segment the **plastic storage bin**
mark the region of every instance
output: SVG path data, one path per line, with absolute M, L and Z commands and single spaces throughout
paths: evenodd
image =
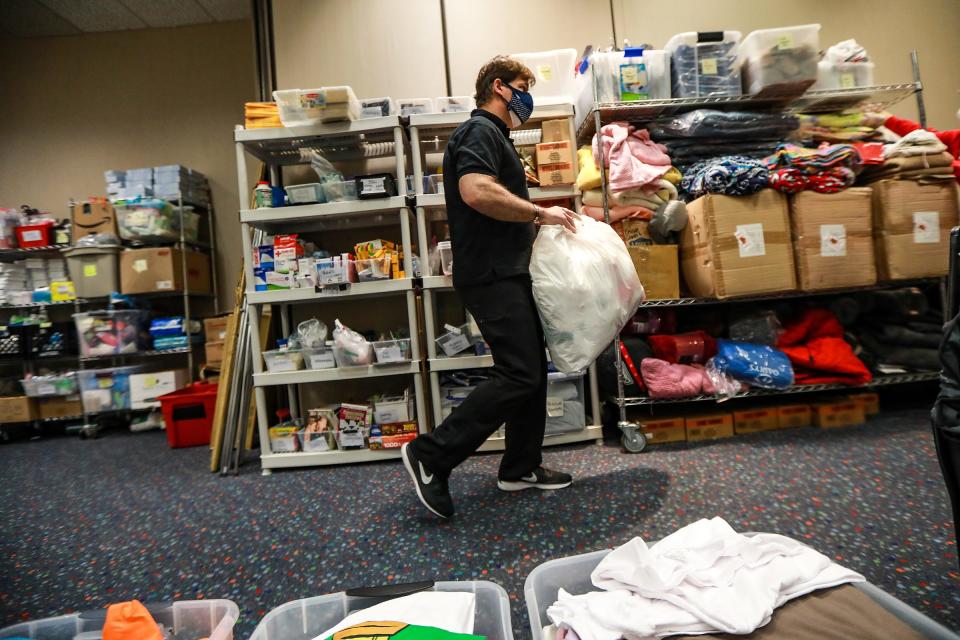
M 536 82 L 530 90 L 535 100 L 535 104 L 546 105 L 569 103 L 573 101 L 576 95 L 576 88 L 575 77 L 573 70 L 579 54 L 576 49 L 570 48 L 536 52 L 511 54 L 510 57 L 523 63 L 533 72 Z
M 584 371 L 575 374 L 553 373 L 548 374 L 546 435 L 581 431 L 586 428 L 586 402 L 584 386 Z
M 819 56 L 819 24 L 806 25 L 753 31 L 742 42 L 739 56 L 744 92 L 753 95 L 763 93 L 769 95 L 800 95 L 817 80 Z
M 374 422 L 377 424 L 386 424 L 411 421 L 415 419 L 414 398 L 408 394 L 403 396 L 393 397 L 384 397 L 379 400 L 374 402 Z
M 55 357 L 77 353 L 77 335 L 74 323 L 68 321 L 64 322 L 44 323 L 40 325 L 30 325 L 20 328 L 28 330 L 25 336 L 25 343 L 30 357 L 39 358 Z
M 456 327 L 455 330 L 449 330 L 449 324 L 447 331 L 435 340 L 437 347 L 447 356 L 454 356 L 468 349 L 474 345 L 479 338 L 471 332 L 469 323 Z
M 326 201 L 322 187 L 320 183 L 305 183 L 305 184 L 286 186 L 285 191 L 287 195 L 287 200 L 289 205 L 303 204 L 322 203 Z
M 717 32 L 687 32 L 674 35 L 667 43 L 665 49 L 671 54 L 671 65 L 672 97 L 679 98 L 737 96 L 742 94 L 740 65 L 738 59 L 738 47 L 742 34 L 737 31 L 719 31 Z
M 358 200 L 355 181 L 352 180 L 348 181 L 335 181 L 323 183 L 322 189 L 326 202 L 353 201 Z
M 299 350 L 273 350 L 263 352 L 263 356 L 265 361 L 268 372 L 287 372 L 300 370 L 304 369 L 304 359 L 303 352 Z
M 426 177 L 426 187 L 425 192 L 429 194 L 444 194 L 443 174 L 431 174 Z
M 383 117 L 396 114 L 396 106 L 393 100 L 389 97 L 382 98 L 370 98 L 360 100 L 360 119 Z
M 41 223 L 16 226 L 15 231 L 19 248 L 31 248 L 48 246 L 51 244 L 52 232 L 55 224 L 51 221 Z
M 380 258 L 355 260 L 355 264 L 357 279 L 361 282 L 386 280 L 391 278 L 392 270 L 392 257 L 388 255 Z
M 372 343 L 373 348 L 376 358 L 377 364 L 392 364 L 409 362 L 411 359 L 411 343 L 410 339 L 397 339 L 393 340 L 377 341 Z
M 119 245 L 103 245 L 86 247 L 71 247 L 62 251 L 68 266 L 70 277 L 74 284 L 77 297 L 82 298 L 92 298 L 108 296 L 119 290 L 118 256 L 122 249 Z
M 233 638 L 232 629 L 239 616 L 238 606 L 230 600 L 205 600 L 176 602 L 169 604 L 146 604 L 155 621 L 178 637 L 198 639 L 204 637 L 227 639 Z M 79 613 L 20 623 L 0 630 L 0 638 L 27 638 L 31 640 L 71 640 L 79 636 L 86 639 L 100 638 L 106 615 L 106 608 L 83 613 Z
M 331 285 L 351 283 L 357 281 L 357 273 L 355 261 L 351 260 L 346 260 L 340 257 L 332 257 L 334 258 L 318 259 L 316 263 L 317 281 L 317 285 Z
M 318 349 L 305 349 L 302 350 L 304 363 L 308 369 L 328 369 L 337 367 L 334 354 L 332 348 Z
M 453 254 L 451 241 L 440 241 L 437 246 L 440 257 L 441 270 L 442 274 L 448 276 L 453 274 Z
M 545 610 L 556 602 L 558 589 L 562 588 L 574 596 L 598 590 L 592 585 L 590 574 L 611 550 L 602 550 L 595 552 L 548 561 L 535 568 L 525 580 L 524 595 L 527 606 L 533 640 L 543 640 L 543 627 L 550 625 Z M 939 640 L 958 640 L 959 636 L 870 583 L 858 583 L 853 585 L 869 596 L 881 606 L 913 628 L 924 638 Z
M 75 373 L 67 373 L 65 374 L 41 375 L 21 380 L 25 395 L 29 397 L 43 397 L 66 396 L 77 394 L 78 389 L 78 381 Z
M 417 115 L 434 113 L 435 111 L 433 100 L 429 98 L 410 98 L 408 99 L 398 99 L 397 104 L 401 116 Z
M 435 102 L 438 112 L 443 113 L 464 112 L 468 113 L 475 108 L 475 104 L 474 99 L 470 96 L 449 96 L 445 97 L 440 97 L 436 98 Z
M 114 310 L 112 311 L 97 311 L 73 314 L 80 348 L 80 354 L 85 357 L 107 355 L 133 353 L 140 350 L 140 324 L 142 316 L 140 311 L 132 310 Z
M 90 413 L 131 409 L 130 380 L 130 375 L 140 370 L 138 366 L 93 370 L 83 370 L 78 372 L 78 377 L 84 411 Z
M 365 596 L 356 595 L 352 592 L 341 592 L 289 602 L 274 609 L 261 620 L 249 640 L 310 640 L 336 625 L 352 612 L 373 606 L 390 598 L 386 596 L 369 595 Z M 512 640 L 513 636 L 510 615 L 509 597 L 502 587 L 488 581 L 436 582 L 431 589 L 442 592 L 472 592 L 476 597 L 474 635 L 483 636 L 490 640 Z
M 218 383 L 199 383 L 199 382 L 158 397 L 165 424 L 168 443 L 171 448 L 209 445 L 217 397 Z
M 869 87 L 874 85 L 874 62 L 858 62 L 840 63 L 822 60 L 818 63 L 817 82 L 812 88 L 818 90 L 826 90 L 847 89 L 861 87 Z
M 277 104 L 280 119 L 285 127 L 311 126 L 322 123 L 357 119 L 360 114 L 360 104 L 350 86 L 335 86 L 312 89 L 291 89 L 273 91 L 273 97 Z

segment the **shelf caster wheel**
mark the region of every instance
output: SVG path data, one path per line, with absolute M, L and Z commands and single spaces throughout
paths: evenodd
M 271 469 L 262 469 L 261 476 L 266 477 L 271 476 L 273 472 L 272 471 Z
M 636 424 L 630 423 L 620 423 L 620 427 L 622 431 L 621 442 L 622 446 L 630 453 L 639 453 L 645 450 L 647 443 L 646 437 Z
M 89 439 L 94 439 L 98 438 L 99 432 L 99 428 L 94 425 L 86 425 L 81 428 L 79 433 L 79 437 L 84 440 Z

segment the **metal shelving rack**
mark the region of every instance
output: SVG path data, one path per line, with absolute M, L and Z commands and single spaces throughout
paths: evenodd
M 408 128 L 411 142 L 419 241 L 421 247 L 429 247 L 428 225 L 432 222 L 446 219 L 444 194 L 423 194 L 425 156 L 429 153 L 442 153 L 448 138 L 458 126 L 469 118 L 469 112 L 411 115 Z M 466 355 L 447 357 L 438 354 L 435 341 L 437 337 L 436 295 L 453 293 L 452 278 L 448 276 L 424 276 L 422 282 L 424 328 L 433 420 L 434 426 L 440 423 L 442 414 L 441 405 L 440 372 L 493 367 L 493 360 L 491 355 Z M 591 396 L 591 408 L 587 416 L 587 426 L 583 431 L 545 436 L 544 445 L 601 440 L 600 407 L 595 365 L 591 365 L 586 374 Z M 535 127 L 544 120 L 565 119 L 569 121 L 571 141 L 575 135 L 573 106 L 569 104 L 536 107 L 525 127 Z M 573 198 L 578 210 L 580 205 L 579 193 L 573 185 L 568 186 L 530 189 L 530 198 L 533 202 L 561 198 Z M 498 451 L 504 448 L 504 439 L 494 435 L 481 447 L 480 451 Z
M 421 353 L 417 320 L 416 293 L 414 289 L 410 216 L 406 198 L 405 139 L 402 122 L 398 116 L 384 117 L 304 127 L 245 130 L 238 126 L 234 135 L 236 152 L 246 287 L 245 305 L 249 320 L 249 337 L 263 474 L 268 475 L 274 469 L 365 462 L 399 458 L 399 450 L 357 450 L 318 452 L 275 453 L 270 450 L 268 431 L 270 425 L 265 388 L 272 386 L 286 386 L 292 415 L 299 418 L 298 385 L 395 376 L 413 376 L 418 429 L 423 433 L 426 428 Z M 401 296 L 405 298 L 413 359 L 408 363 L 271 373 L 264 370 L 260 332 L 260 306 L 279 305 L 283 333 L 290 334 L 290 304 L 342 302 L 381 296 Z M 255 292 L 252 256 L 255 232 L 276 233 L 284 230 L 300 232 L 362 229 L 387 225 L 400 225 L 406 279 L 356 283 L 313 289 L 296 289 Z M 300 149 L 318 148 L 329 161 L 394 158 L 398 196 L 382 199 L 289 206 L 271 209 L 252 209 L 246 163 L 247 153 L 269 166 L 273 184 L 280 184 L 280 167 L 304 163 L 300 158 Z
M 615 121 L 646 122 L 658 117 L 682 114 L 697 109 L 739 109 L 766 111 L 786 111 L 796 113 L 816 113 L 836 111 L 870 103 L 888 108 L 916 94 L 922 106 L 922 84 L 915 64 L 915 82 L 845 89 L 808 91 L 800 95 L 713 97 L 651 100 L 611 103 L 596 102 L 580 123 L 576 138 L 579 145 L 590 144 L 595 134 L 604 125 Z M 611 399 L 619 412 L 617 426 L 621 429 L 624 446 L 630 451 L 641 451 L 645 446 L 645 439 L 637 424 L 629 421 L 626 414 L 627 407 L 644 405 L 649 406 L 671 403 L 717 400 L 715 396 L 699 396 L 677 400 L 662 400 L 646 397 L 626 398 L 622 378 L 617 374 L 617 395 Z M 640 307 L 680 307 L 762 300 L 772 300 L 851 292 L 847 289 L 821 292 L 793 292 L 744 298 L 712 299 L 686 298 L 645 302 Z M 793 386 L 781 391 L 750 390 L 734 397 L 747 397 L 814 392 L 848 388 L 840 385 Z M 919 382 L 936 379 L 935 374 L 925 372 L 921 373 L 877 377 L 868 387 Z M 604 215 L 609 224 L 608 186 L 606 172 L 600 170 Z M 621 371 L 620 337 L 616 336 L 614 346 L 616 370 Z M 890 286 L 909 286 L 911 282 L 882 284 L 875 288 Z M 606 159 L 601 156 L 601 166 L 606 166 Z M 852 291 L 863 291 L 871 288 L 860 288 Z M 595 84 L 594 97 L 598 95 Z

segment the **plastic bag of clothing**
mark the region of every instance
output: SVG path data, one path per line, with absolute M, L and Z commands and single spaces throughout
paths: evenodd
M 372 345 L 360 334 L 345 326 L 337 318 L 333 334 L 334 344 L 333 351 L 338 366 L 353 366 L 368 365 L 373 363 L 373 352 Z
M 542 227 L 533 246 L 530 268 L 534 296 L 542 322 L 546 340 L 553 362 L 560 371 L 571 373 L 589 366 L 615 337 L 637 310 L 644 297 L 643 288 L 624 243 L 610 226 L 581 215 L 577 220 L 577 233 L 572 233 L 556 225 Z
M 770 389 L 786 389 L 794 383 L 794 373 L 789 359 L 784 353 L 769 346 L 726 340 L 717 340 L 718 352 L 713 361 L 717 370 L 751 386 Z

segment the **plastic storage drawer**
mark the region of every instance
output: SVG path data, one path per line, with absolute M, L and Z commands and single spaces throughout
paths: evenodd
M 393 339 L 395 340 L 374 341 L 372 345 L 376 358 L 377 364 L 389 364 L 408 363 L 411 359 L 411 339 Z
M 598 590 L 591 582 L 590 575 L 602 559 L 611 551 L 604 550 L 595 552 L 548 561 L 535 568 L 525 580 L 524 595 L 527 606 L 533 640 L 542 640 L 544 627 L 551 624 L 546 615 L 546 609 L 555 603 L 560 587 L 574 596 Z M 883 607 L 917 631 L 923 638 L 939 640 L 960 640 L 959 636 L 870 583 L 860 583 L 854 585 Z
M 83 370 L 78 372 L 78 377 L 84 411 L 91 413 L 126 410 L 131 408 L 130 375 L 139 371 L 141 367 L 135 366 L 93 370 Z
M 741 43 L 739 60 L 741 65 L 744 93 L 752 95 L 763 93 L 767 95 L 800 95 L 817 80 L 819 56 L 819 24 L 808 25 L 752 31 Z
M 233 639 L 232 629 L 239 616 L 239 606 L 228 600 L 178 601 L 168 605 L 147 605 L 156 622 L 171 630 L 178 637 L 189 637 L 193 638 L 212 637 Z M 27 638 L 31 640 L 70 640 L 82 633 L 84 638 L 101 637 L 94 632 L 100 631 L 104 625 L 106 608 L 86 613 L 73 614 L 20 623 L 0 630 L 0 638 Z
M 93 298 L 110 296 L 114 292 L 119 292 L 119 276 L 118 265 L 119 257 L 122 247 L 118 245 L 73 247 L 62 251 L 66 259 L 71 279 L 74 283 L 76 295 L 81 298 Z
M 362 597 L 349 596 L 346 591 L 289 602 L 271 611 L 261 620 L 249 640 L 311 640 L 336 625 L 352 612 L 373 606 L 390 598 Z M 488 581 L 436 582 L 432 590 L 443 592 L 470 592 L 475 594 L 476 599 L 474 635 L 483 636 L 490 640 L 512 640 L 513 636 L 511 627 L 509 597 L 502 587 Z

